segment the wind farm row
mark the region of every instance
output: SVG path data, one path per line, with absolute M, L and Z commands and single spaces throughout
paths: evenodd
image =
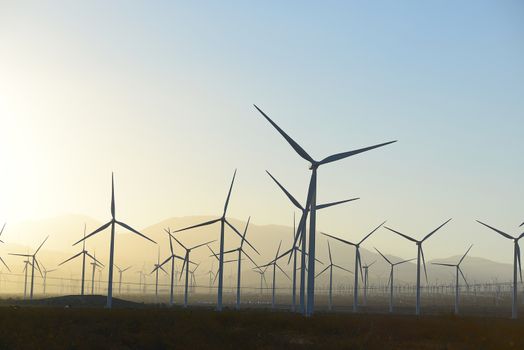
M 291 246 L 282 246 L 282 240 L 275 242 L 275 252 L 261 252 L 251 240 L 249 217 L 244 227 L 236 227 L 228 217 L 228 211 L 237 173 L 236 169 L 232 177 L 223 207 L 215 218 L 177 229 L 164 228 L 162 241 L 153 239 L 117 218 L 114 175 L 111 180 L 110 220 L 88 234 L 86 225 L 82 237 L 71 243 L 76 247 L 81 245 L 81 250 L 58 264 L 54 269 L 47 269 L 38 255 L 49 236 L 39 243 L 34 251 L 28 253 L 12 252 L 7 254 L 24 259 L 24 297 L 32 301 L 35 297 L 35 277 L 38 273 L 43 281 L 44 296 L 46 288 L 47 274 L 77 259 L 81 260 L 79 293 L 86 296 L 88 288 L 94 294 L 96 271 L 107 268 L 106 308 L 113 308 L 114 287 L 121 296 L 124 276 L 133 267 L 124 265 L 115 260 L 116 228 L 125 230 L 143 241 L 143 245 L 169 247 L 167 257 L 157 250 L 156 261 L 149 270 L 133 271 L 140 274 L 140 288 L 146 288 L 146 276 L 153 275 L 155 301 L 167 290 L 169 306 L 176 305 L 176 287 L 183 285 L 183 302 L 177 302 L 186 307 L 190 306 L 189 298 L 197 285 L 197 272 L 202 262 L 194 259 L 192 253 L 196 251 L 209 253 L 208 258 L 218 267 L 205 272 L 209 278 L 209 290 L 216 293 L 215 309 L 219 312 L 225 308 L 224 294 L 227 289 L 234 298 L 234 307 L 238 309 L 247 304 L 242 301 L 245 289 L 242 284 L 242 275 L 248 269 L 260 277 L 260 293 L 267 288 L 266 273 L 271 273 L 270 305 L 274 310 L 281 302 L 280 294 L 288 291 L 277 286 L 278 278 L 284 277 L 290 281 L 290 309 L 309 317 L 315 313 L 318 297 L 314 293 L 325 292 L 328 311 L 334 310 L 334 296 L 338 297 L 336 272 L 352 276 L 352 290 L 346 289 L 346 296 L 352 296 L 351 310 L 355 313 L 362 312 L 379 296 L 387 295 L 389 313 L 395 312 L 395 296 L 403 292 L 395 282 L 395 270 L 416 261 L 416 283 L 408 290 L 415 293 L 415 315 L 422 315 L 422 296 L 429 288 L 423 285 L 422 272 L 428 284 L 428 275 L 423 246 L 439 231 L 448 226 L 452 219 L 448 219 L 432 230 L 427 230 L 421 238 L 416 238 L 397 228 L 388 227 L 387 221 L 371 224 L 369 231 L 360 236 L 348 238 L 340 234 L 317 231 L 316 211 L 358 201 L 356 197 L 321 204 L 317 203 L 317 171 L 322 166 L 392 144 L 397 141 L 390 141 L 346 152 L 334 154 L 317 161 L 311 156 L 264 112 L 255 105 L 256 110 L 287 142 L 301 158 L 309 162 L 311 175 L 304 202 L 300 202 L 269 170 L 267 174 L 291 204 L 290 213 L 298 209 L 300 215 L 294 222 Z M 382 247 L 366 247 L 375 252 L 389 267 L 387 284 L 380 286 L 370 284 L 369 271 L 376 262 L 362 262 L 361 249 L 368 239 L 380 231 L 401 237 L 417 246 L 413 259 L 393 260 Z M 522 279 L 519 241 L 524 235 L 520 230 L 524 223 L 516 228 L 517 235 L 512 235 L 481 221 L 477 222 L 485 228 L 513 241 L 513 279 L 508 287 L 504 284 L 503 293 L 511 293 L 511 318 L 518 318 L 518 286 Z M 452 268 L 454 273 L 454 313 L 460 313 L 461 291 L 471 296 L 470 285 L 461 266 L 473 246 L 469 245 L 455 262 L 431 262 L 435 267 Z M 106 260 L 87 250 L 85 245 L 95 236 L 102 235 L 106 230 L 109 234 L 109 255 Z M 190 244 L 186 241 L 187 237 L 183 232 L 196 230 L 207 226 L 216 227 L 216 239 Z M 353 266 L 342 266 L 332 254 L 332 247 L 336 243 L 354 254 Z M 228 265 L 236 268 L 236 282 L 234 287 L 225 287 L 225 269 Z M 320 239 L 327 240 L 327 253 L 319 259 L 317 244 Z M 327 275 L 328 282 L 324 289 L 316 286 L 318 279 Z M 225 243 L 230 240 L 230 235 L 240 242 L 236 247 Z M 158 283 L 163 275 L 169 279 L 167 284 Z M 0 262 L 9 270 L 7 262 L 0 256 Z M 118 273 L 119 280 L 115 281 L 115 267 Z M 177 263 L 183 265 L 178 271 Z

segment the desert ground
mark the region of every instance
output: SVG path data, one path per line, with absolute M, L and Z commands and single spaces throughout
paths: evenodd
M 179 306 L 168 307 L 164 304 L 147 304 L 116 300 L 112 310 L 104 309 L 105 297 L 101 296 L 80 297 L 76 295 L 35 301 L 31 303 L 13 299 L 4 300 L 0 309 L 0 349 L 188 349 L 424 349 L 524 349 L 524 320 L 511 320 L 506 317 L 491 316 L 454 316 L 449 312 L 430 312 L 420 317 L 407 314 L 408 309 L 401 309 L 401 314 L 390 315 L 376 310 L 353 314 L 344 309 L 329 313 L 322 309 L 310 319 L 285 310 L 284 304 L 274 311 L 246 304 L 244 310 L 236 311 L 230 308 L 221 313 L 214 311 L 212 306 L 198 304 L 186 309 Z

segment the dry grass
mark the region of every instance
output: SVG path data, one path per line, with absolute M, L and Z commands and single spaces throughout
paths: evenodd
M 497 318 L 458 318 L 451 316 L 427 316 L 419 318 L 412 316 L 329 314 L 319 314 L 309 319 L 290 313 L 255 310 L 238 312 L 228 311 L 221 313 L 203 309 L 182 310 L 178 309 L 115 309 L 111 311 L 100 309 L 74 309 L 23 307 L 18 309 L 2 307 L 0 311 L 0 349 L 207 349 L 272 349 L 276 348 L 295 349 L 524 349 L 524 322 Z

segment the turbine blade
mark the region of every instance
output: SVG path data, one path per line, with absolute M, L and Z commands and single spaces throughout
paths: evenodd
M 121 271 L 124 272 L 130 269 L 132 266 L 130 266 L 128 267 Z
M 389 285 L 391 281 L 391 272 L 390 272 L 388 280 L 386 287 L 389 287 Z M 393 266 L 391 266 L 391 269 L 393 269 Z
M 226 219 L 225 218 L 225 222 L 238 236 L 242 238 L 242 234 L 240 234 L 240 232 Z M 256 253 L 260 255 L 260 254 L 256 248 L 246 239 L 244 239 L 244 242 L 248 244 Z
M 415 258 L 411 258 L 413 259 L 404 260 L 399 262 L 393 265 L 397 265 L 401 264 L 415 260 L 417 259 Z
M 111 206 L 111 212 L 113 220 L 115 219 L 115 202 L 114 185 L 114 173 L 112 173 L 112 189 Z
M 331 265 L 328 266 L 316 275 L 315 278 L 316 278 L 323 274 L 325 271 L 331 267 Z
M 323 232 L 320 232 L 321 234 L 334 239 L 349 245 L 356 246 L 356 244 L 343 239 L 337 237 Z
M 166 275 L 168 275 L 167 271 L 160 265 L 158 266 L 160 270 L 161 269 Z
M 202 246 L 207 245 L 216 241 L 217 240 L 214 240 L 210 241 L 194 246 L 189 249 L 189 250 L 193 250 Z
M 97 259 L 95 258 L 97 257 L 93 256 L 88 252 L 86 252 L 86 256 L 87 255 L 92 259 L 93 259 L 94 262 L 98 264 L 102 267 L 104 267 L 104 264 L 102 263 Z
M 7 254 L 10 255 L 17 256 L 28 257 L 32 257 L 32 255 L 25 254 L 11 253 Z
M 468 253 L 471 249 L 473 245 L 470 245 L 470 246 L 466 252 L 462 257 L 459 262 L 458 265 L 460 265 Z
M 314 159 L 296 142 L 289 136 L 275 123 L 259 108 L 255 105 L 254 106 L 266 119 L 286 140 L 297 153 L 304 159 L 312 163 L 316 163 Z
M 279 244 L 275 258 L 275 261 L 277 256 L 278 258 L 278 254 L 279 254 L 282 242 L 282 239 Z
M 360 272 L 360 276 L 363 283 L 363 276 L 362 265 L 361 261 L 360 250 L 358 246 L 356 247 L 357 259 L 358 257 L 357 262 L 359 266 Z
M 126 229 L 138 235 L 147 240 L 148 240 L 153 243 L 157 244 L 155 241 L 149 238 L 133 228 L 126 224 L 122 222 L 118 221 L 115 220 L 116 223 Z
M 8 266 L 5 262 L 1 256 L 0 259 L 0 260 L 5 267 L 6 267 L 9 272 L 11 272 L 10 268 Z
M 388 227 L 385 226 L 383 227 L 405 238 L 416 243 L 418 242 L 418 241 L 398 231 L 392 229 Z
M 351 156 L 381 147 L 397 142 L 396 140 L 379 144 L 359 149 L 341 153 L 335 154 L 327 157 L 320 161 L 319 164 L 324 164 L 340 160 Z
M 270 172 L 266 170 L 266 172 L 273 180 L 281 190 L 285 193 L 288 198 L 295 206 L 296 207 L 302 210 L 304 209 L 296 199 L 286 190 L 284 186 L 280 184 L 280 183 Z
M 330 246 L 329 240 L 327 240 L 328 245 L 328 249 L 329 255 L 330 264 L 333 264 L 331 251 Z
M 478 220 L 475 220 L 479 223 L 489 228 L 503 236 L 509 239 L 513 239 L 515 238 L 510 235 L 489 225 L 482 222 Z
M 212 253 L 214 257 L 218 260 L 219 260 L 219 258 L 217 254 L 213 251 L 211 247 L 207 246 L 208 248 Z
M 5 228 L 6 224 L 7 223 L 4 223 L 1 230 L 0 231 L 0 236 L 1 236 Z
M 174 255 L 174 251 L 172 241 L 171 233 L 169 227 L 168 229 L 164 229 L 164 230 L 168 235 L 170 247 L 171 254 Z
M 353 272 L 341 266 L 334 264 L 333 265 L 333 266 L 343 270 L 349 273 L 354 274 Z
M 376 248 L 374 248 L 389 264 L 392 264 L 392 262 Z
M 184 257 L 183 264 L 180 275 L 179 280 L 180 281 L 182 277 L 184 270 L 184 268 L 186 264 L 188 259 L 188 255 L 186 251 L 185 259 Z
M 36 255 L 42 247 L 49 237 L 50 236 L 47 236 L 40 245 L 33 255 Z
M 290 280 L 291 280 L 290 276 L 277 264 L 275 264 L 276 267 Z
M 110 226 L 112 223 L 112 221 L 109 222 L 103 225 L 88 235 L 83 237 L 83 238 L 73 244 L 73 246 L 83 241 L 96 234 Z
M 62 262 L 57 266 L 60 266 L 66 263 L 67 262 L 72 260 L 81 255 L 84 252 L 81 252 L 77 254 Z
M 242 238 L 240 246 L 240 248 L 241 250 L 246 236 L 247 234 L 248 229 L 250 221 L 250 216 L 249 216 L 247 221 L 246 224 Z
M 202 223 L 194 225 L 181 229 L 171 232 L 174 233 L 183 231 L 199 227 L 213 224 L 222 220 L 221 218 L 212 220 Z M 172 234 L 171 236 L 174 238 L 175 238 Z
M 378 226 L 374 229 L 367 235 L 358 243 L 360 245 L 361 244 L 375 232 L 387 222 L 385 221 L 383 222 Z
M 444 263 L 436 263 L 432 262 L 431 264 L 433 265 L 446 266 L 452 267 L 456 267 L 457 265 L 450 264 Z
M 424 238 L 420 241 L 423 242 L 426 240 L 440 229 L 445 225 L 451 221 L 453 219 L 451 218 L 449 219 L 434 230 L 424 237 Z
M 341 204 L 353 201 L 360 199 L 359 197 L 355 198 L 352 198 L 350 199 L 333 202 L 317 205 L 316 208 L 318 210 Z
M 158 265 L 162 266 L 164 265 L 172 259 L 175 257 L 172 255 L 170 256 L 166 259 L 160 264 Z M 125 271 L 124 269 L 122 272 Z
M 230 186 L 228 194 L 226 200 L 223 213 L 223 217 L 225 217 L 227 210 L 227 209 L 229 202 L 232 190 L 236 175 L 237 170 L 235 169 L 234 173 Z
M 468 288 L 469 286 L 469 285 L 463 273 L 463 272 L 459 266 L 458 269 L 463 279 L 467 286 Z
M 374 261 L 370 264 L 369 263 L 368 268 L 372 266 L 372 265 L 376 263 L 376 260 Z
M 248 257 L 249 260 L 256 266 L 257 266 L 256 262 L 246 253 L 243 251 L 242 250 L 242 254 L 243 254 L 247 257 Z
M 516 241 L 517 253 L 517 258 L 519 267 L 519 271 L 521 283 L 522 283 L 522 275 L 521 258 L 520 247 L 518 241 Z
M 426 284 L 428 281 L 427 272 L 425 259 L 423 249 L 421 245 L 420 247 L 422 258 L 422 259 L 424 270 L 426 280 Z

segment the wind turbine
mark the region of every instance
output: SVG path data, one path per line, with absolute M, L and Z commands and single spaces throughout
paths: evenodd
M 401 264 L 415 260 L 416 258 L 405 260 L 395 263 L 393 263 L 384 255 L 376 248 L 375 249 L 390 265 L 390 274 L 388 282 L 390 289 L 389 308 L 389 312 L 391 313 L 393 312 L 393 308 L 394 280 L 394 267 Z
M 265 279 L 265 274 L 269 266 L 265 266 L 265 267 L 263 270 L 261 266 L 255 266 L 253 269 L 255 272 L 259 274 L 260 278 L 260 295 L 264 294 L 263 293 L 263 281 L 265 284 L 267 289 L 268 285 L 266 278 Z
M 36 255 L 42 247 L 49 237 L 48 235 L 33 254 L 21 254 L 11 253 L 8 255 L 20 256 L 28 258 L 28 259 L 31 258 L 30 265 L 31 263 L 32 269 L 31 275 L 30 294 L 30 300 L 33 300 L 34 282 L 34 275 L 35 265 L 40 273 L 42 273 L 38 262 L 36 258 Z
M 93 257 L 91 258 L 93 259 L 91 263 L 90 263 L 92 267 L 92 273 L 91 290 L 91 294 L 94 295 L 95 274 L 96 268 L 99 267 L 103 267 L 104 265 L 97 260 L 96 257 L 96 252 L 95 252 Z
M 426 279 L 427 284 L 427 273 L 425 261 L 424 254 L 422 246 L 423 242 L 425 241 L 441 228 L 448 223 L 452 219 L 450 218 L 445 222 L 425 236 L 422 240 L 417 240 L 400 232 L 384 226 L 387 229 L 413 242 L 417 245 L 417 267 L 416 290 L 416 315 L 420 315 L 420 309 L 421 311 L 420 302 L 420 267 L 421 257 L 423 262 L 424 271 Z
M 82 256 L 82 270 L 81 277 L 82 275 L 81 286 L 81 295 L 84 296 L 85 272 L 86 256 L 88 256 L 94 260 L 96 261 L 95 257 L 89 254 L 89 253 L 85 248 L 85 241 L 83 241 L 83 244 L 82 251 L 66 260 L 59 264 L 58 266 L 60 266 L 80 256 Z M 86 225 L 84 225 L 84 238 L 86 234 Z
M 5 267 L 6 267 L 9 272 L 11 272 L 10 268 L 7 265 L 1 256 L 0 255 L 0 260 Z M 6 224 L 7 223 L 4 223 L 1 230 L 0 231 L 0 237 L 3 234 Z M 0 241 L 1 243 L 5 243 L 1 240 Z
M 121 222 L 116 219 L 115 201 L 114 186 L 114 176 L 112 173 L 112 182 L 111 205 L 111 213 L 112 217 L 111 220 L 77 242 L 72 245 L 75 245 L 87 239 L 111 226 L 110 247 L 109 264 L 108 281 L 107 302 L 106 307 L 111 309 L 112 305 L 113 274 L 114 258 L 115 230 L 115 226 L 118 225 L 156 244 L 155 241 L 147 237 L 125 223 Z
M 316 218 L 317 170 L 319 166 L 343 159 L 364 152 L 393 143 L 397 141 L 392 141 L 351 151 L 335 154 L 318 161 L 314 159 L 297 143 L 290 137 L 260 109 L 255 104 L 254 106 L 264 117 L 286 140 L 298 154 L 298 155 L 311 164 L 310 169 L 312 172 L 308 192 L 306 208 L 310 206 L 310 219 L 309 242 L 308 270 L 307 291 L 307 306 L 306 315 L 311 316 L 314 312 L 315 257 Z
M 160 265 L 161 266 L 162 266 L 168 262 L 171 261 L 171 275 L 170 296 L 170 305 L 174 305 L 174 297 L 175 275 L 175 259 L 178 259 L 184 261 L 185 259 L 175 254 L 174 252 L 171 233 L 169 228 L 164 230 L 168 233 L 168 235 L 170 246 L 171 255 L 163 261 Z
M 240 309 L 241 289 L 241 271 L 242 253 L 256 266 L 257 265 L 251 257 L 247 254 L 243 248 L 243 245 L 245 241 L 250 220 L 250 216 L 247 221 L 241 241 L 240 245 L 238 248 L 223 252 L 225 254 L 238 252 L 237 277 L 237 282 L 236 309 L 238 310 Z M 213 251 L 214 256 L 216 256 Z
M 301 254 L 300 294 L 300 305 L 301 313 L 305 313 L 305 271 L 304 267 L 306 263 L 305 261 L 306 255 L 305 251 L 306 241 L 305 229 L 307 219 L 310 209 L 309 203 L 310 199 L 309 196 L 305 206 L 302 206 L 290 193 L 267 169 L 266 172 L 293 204 L 297 208 L 301 211 L 302 215 L 299 224 L 298 230 L 294 234 L 293 243 L 293 247 L 297 247 L 297 242 L 300 238 L 301 242 L 298 246 L 302 245 Z M 358 198 L 353 198 L 329 203 L 320 205 L 316 205 L 316 210 L 327 208 L 336 205 L 360 199 Z M 296 250 L 294 253 L 294 258 L 296 261 Z
M 185 279 L 184 302 L 184 308 L 187 308 L 188 304 L 188 292 L 189 272 L 189 263 L 195 264 L 190 261 L 190 253 L 191 251 L 200 247 L 216 241 L 216 240 L 211 241 L 204 243 L 188 248 L 180 242 L 177 238 L 170 234 L 171 237 L 186 251 L 182 268 L 181 272 L 182 271 L 184 271 L 184 267 L 186 268 L 185 273 Z M 180 273 L 180 280 L 182 277 L 182 273 Z
M 513 240 L 514 244 L 514 251 L 513 274 L 513 279 L 512 302 L 512 319 L 516 319 L 518 317 L 517 302 L 518 281 L 517 276 L 518 275 L 517 270 L 518 270 L 520 277 L 522 283 L 521 258 L 519 240 L 524 236 L 524 232 L 519 235 L 518 237 L 514 237 L 509 234 L 477 220 L 477 222 L 485 226 L 498 233 L 504 237 Z M 524 223 L 519 226 L 520 227 L 524 225 Z
M 123 269 L 122 270 L 119 266 L 115 264 L 115 266 L 117 269 L 119 274 L 119 278 L 118 291 L 119 295 L 121 295 L 121 291 L 122 277 L 123 273 L 131 268 L 133 266 L 129 266 Z
M 359 268 L 363 279 L 362 267 L 360 253 L 360 245 L 375 232 L 387 221 L 384 221 L 378 226 L 357 243 L 350 242 L 346 240 L 336 237 L 332 235 L 321 232 L 324 235 L 339 241 L 346 244 L 351 245 L 355 247 L 355 261 L 354 284 L 354 292 L 353 309 L 353 313 L 358 311 L 358 274 Z
M 329 240 L 327 241 L 328 245 L 328 248 L 330 264 L 323 270 L 314 277 L 318 277 L 323 273 L 329 269 L 329 289 L 328 308 L 331 312 L 333 303 L 332 298 L 332 289 L 333 271 L 333 267 L 336 267 L 345 271 L 353 274 L 353 272 L 340 266 L 333 263 L 332 257 Z
M 158 263 L 154 264 L 154 268 L 151 272 L 150 274 L 153 274 L 151 273 L 155 272 L 155 297 L 157 300 L 158 296 L 158 278 L 159 270 L 162 270 L 167 276 L 168 274 L 166 270 L 161 266 L 159 258 L 160 258 L 160 252 L 158 248 L 157 262 Z
M 43 272 L 43 294 L 46 295 L 46 286 L 47 274 L 53 272 L 57 270 L 58 269 L 54 269 L 48 270 L 46 269 L 43 263 L 41 263 Z
M 27 257 L 26 260 L 24 262 L 24 270 L 23 268 L 24 276 L 24 300 L 26 300 L 27 294 L 27 284 L 28 274 L 28 270 L 27 266 L 32 264 L 30 262 L 30 261 Z
M 205 222 L 174 231 L 173 233 L 179 232 L 195 228 L 214 224 L 215 223 L 220 222 L 221 225 L 220 238 L 219 265 L 218 270 L 218 281 L 217 304 L 217 311 L 222 311 L 223 287 L 223 280 L 224 248 L 224 237 L 225 225 L 227 225 L 242 239 L 242 234 L 226 219 L 226 215 L 229 202 L 235 178 L 236 174 L 236 170 L 235 170 L 231 183 L 224 207 L 223 211 L 222 216 L 216 219 Z M 246 243 L 258 254 L 258 252 L 246 239 Z
M 195 273 L 198 268 L 200 265 L 200 263 L 198 263 L 193 270 L 190 270 L 189 272 L 191 276 L 190 279 L 191 287 L 191 291 L 193 294 L 196 286 L 196 282 Z
M 376 260 L 369 264 L 364 264 L 362 267 L 364 271 L 364 293 L 363 306 L 367 306 L 367 298 L 368 280 L 368 270 L 374 263 L 375 265 Z
M 469 284 L 468 283 L 460 267 L 460 265 L 472 247 L 474 245 L 471 245 L 466 252 L 461 258 L 457 264 L 439 263 L 431 263 L 434 265 L 453 267 L 456 269 L 456 273 L 455 294 L 455 314 L 458 315 L 459 313 L 459 272 L 467 286 Z

